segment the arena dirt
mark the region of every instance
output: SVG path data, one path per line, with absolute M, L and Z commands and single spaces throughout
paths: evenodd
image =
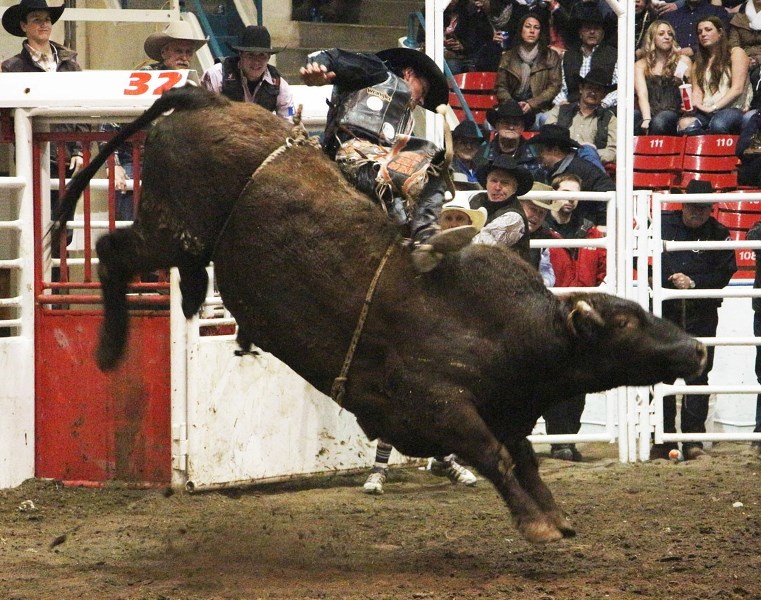
M 542 475 L 576 525 L 578 537 L 545 546 L 531 545 L 517 536 L 506 509 L 491 485 L 482 479 L 475 488 L 461 488 L 417 469 L 394 470 L 383 497 L 370 497 L 360 491 L 364 476 L 341 476 L 248 490 L 189 494 L 155 490 L 66 488 L 49 481 L 29 481 L 14 490 L 0 491 L 0 598 L 16 600 L 79 599 L 198 600 L 273 598 L 284 599 L 450 599 L 499 598 L 523 600 L 634 599 L 761 599 L 761 462 L 744 443 L 714 445 L 711 460 L 676 464 L 661 460 L 635 465 L 618 464 L 613 446 L 594 444 L 581 445 L 586 460 L 580 464 L 562 463 L 540 454 Z

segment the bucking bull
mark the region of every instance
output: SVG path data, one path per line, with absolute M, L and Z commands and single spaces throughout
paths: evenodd
M 97 243 L 105 312 L 96 359 L 101 370 L 112 370 L 123 358 L 128 331 L 127 286 L 137 273 L 175 266 L 180 270 L 183 312 L 190 318 L 203 303 L 207 280 L 205 268 L 212 259 L 222 300 L 238 322 L 240 346 L 247 350 L 252 342 L 281 359 L 324 394 L 344 385 L 343 406 L 352 412 L 369 438 L 381 437 L 406 455 L 421 457 L 456 453 L 493 483 L 506 502 L 519 532 L 530 542 L 547 542 L 574 535 L 574 530 L 539 476 L 537 460 L 527 437 L 544 409 L 573 395 L 600 391 L 624 385 L 641 386 L 697 375 L 705 366 L 706 348 L 673 325 L 646 312 L 635 303 L 601 292 L 552 295 L 532 268 L 509 249 L 475 244 L 448 256 L 432 273 L 417 274 L 396 228 L 370 199 L 355 191 L 317 147 L 296 144 L 284 147 L 291 126 L 256 105 L 230 102 L 196 87 L 169 90 L 136 121 L 126 126 L 71 183 L 62 200 L 56 227 L 62 230 L 75 211 L 77 200 L 91 177 L 120 143 L 170 109 L 175 111 L 151 127 L 144 152 L 142 200 L 134 225 L 105 234 Z M 355 333 L 364 305 L 367 310 L 360 336 Z

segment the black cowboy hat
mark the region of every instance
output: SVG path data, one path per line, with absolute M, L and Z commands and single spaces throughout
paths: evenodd
M 532 174 L 525 168 L 521 166 L 513 157 L 505 155 L 500 155 L 492 161 L 483 167 L 479 169 L 477 177 L 484 188 L 486 187 L 486 180 L 490 172 L 497 169 L 505 171 L 515 177 L 517 184 L 516 196 L 521 196 L 531 191 L 534 181 Z
M 570 137 L 569 129 L 557 124 L 546 124 L 541 127 L 538 134 L 530 139 L 529 143 L 532 145 L 544 145 L 562 148 L 568 150 L 580 148 L 580 144 Z
M 533 123 L 533 117 L 525 114 L 518 103 L 512 99 L 508 99 L 498 105 L 498 106 L 487 111 L 486 118 L 488 122 L 492 127 L 496 128 L 497 121 L 501 119 L 514 118 L 520 118 L 524 121 L 524 126 L 529 126 L 529 121 Z
M 2 24 L 5 30 L 11 34 L 18 37 L 26 37 L 26 35 L 20 26 L 21 21 L 24 21 L 29 13 L 35 11 L 46 11 L 49 13 L 52 23 L 56 23 L 60 18 L 64 10 L 65 6 L 55 6 L 51 7 L 47 5 L 46 0 L 22 0 L 19 4 L 7 8 L 2 17 Z
M 687 183 L 687 185 L 685 188 L 685 193 L 690 194 L 711 194 L 715 192 L 713 185 L 710 181 L 693 179 Z
M 458 139 L 465 140 L 475 140 L 481 142 L 485 141 L 484 135 L 480 130 L 478 125 L 474 122 L 469 120 L 466 120 L 457 125 L 457 127 L 453 130 L 452 135 L 453 139 L 458 140 Z
M 409 48 L 391 48 L 375 53 L 387 65 L 390 70 L 398 74 L 406 67 L 410 67 L 429 82 L 429 89 L 425 97 L 423 107 L 435 113 L 437 105 L 448 104 L 449 89 L 446 77 L 434 61 L 423 52 Z
M 586 76 L 581 78 L 581 82 L 585 84 L 594 85 L 601 87 L 608 91 L 615 89 L 617 85 L 612 83 L 612 79 L 608 72 L 601 68 L 597 67 L 593 67 L 589 71 Z
M 271 37 L 267 28 L 263 26 L 247 26 L 241 35 L 239 36 L 237 45 L 231 44 L 231 47 L 238 52 L 246 52 L 275 54 L 283 50 L 283 47 L 275 48 L 271 48 Z
M 602 12 L 593 4 L 583 2 L 576 5 L 572 11 L 571 18 L 573 28 L 576 32 L 585 23 L 599 24 L 605 26 L 607 22 Z

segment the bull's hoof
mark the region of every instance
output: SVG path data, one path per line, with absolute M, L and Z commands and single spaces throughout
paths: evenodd
M 554 525 L 546 520 L 537 520 L 535 521 L 527 521 L 521 522 L 518 526 L 518 530 L 522 537 L 528 541 L 534 543 L 545 543 L 557 541 L 567 537 Z
M 575 537 L 577 532 L 573 528 L 570 518 L 566 515 L 559 511 L 548 514 L 553 523 L 562 534 L 564 538 Z
M 99 344 L 95 354 L 95 359 L 99 369 L 103 372 L 109 372 L 115 370 L 120 362 L 123 354 L 119 351 L 113 348 Z

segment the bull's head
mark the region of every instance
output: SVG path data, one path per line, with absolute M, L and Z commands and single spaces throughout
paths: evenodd
M 566 306 L 566 327 L 574 342 L 576 356 L 611 387 L 622 385 L 650 385 L 663 381 L 673 381 L 676 377 L 689 378 L 699 375 L 705 367 L 707 353 L 703 344 L 688 335 L 675 325 L 644 310 L 636 303 L 607 294 L 575 294 L 560 299 Z

